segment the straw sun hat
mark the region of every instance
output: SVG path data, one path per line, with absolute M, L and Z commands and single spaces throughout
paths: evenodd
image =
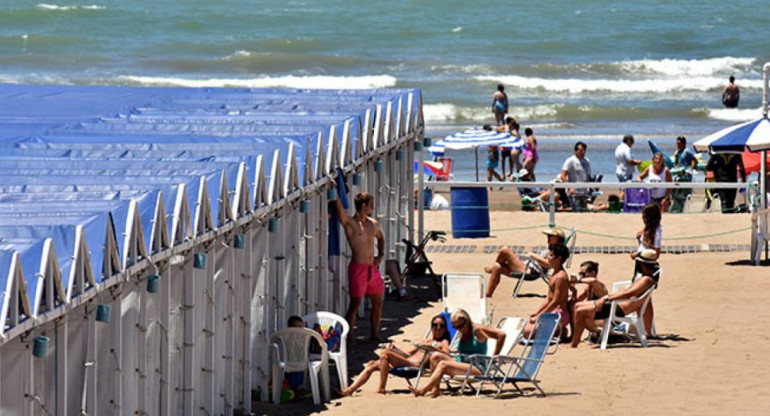
M 566 237 L 565 233 L 562 229 L 553 227 L 555 228 L 551 228 L 543 230 L 541 232 L 546 235 L 551 236 L 556 236 L 562 238 L 560 239 L 565 239 Z
M 641 251 L 636 259 L 641 262 L 652 264 L 656 264 L 658 259 L 657 252 L 653 249 L 645 249 Z

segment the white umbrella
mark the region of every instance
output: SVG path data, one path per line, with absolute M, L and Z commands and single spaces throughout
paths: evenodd
M 767 207 L 766 194 L 767 152 L 770 148 L 770 120 L 768 120 L 768 77 L 770 73 L 770 63 L 765 63 L 764 68 L 763 114 L 762 118 L 729 127 L 707 136 L 693 144 L 696 151 L 708 151 L 712 153 L 742 153 L 746 150 L 753 152 L 762 152 L 760 174 L 761 208 Z
M 520 137 L 516 137 L 506 132 L 502 133 L 493 130 L 491 131 L 475 129 L 456 133 L 448 136 L 429 147 L 429 151 L 435 155 L 443 155 L 446 149 L 458 150 L 469 149 L 474 149 L 476 158 L 476 179 L 478 182 L 478 148 L 481 146 L 497 146 L 513 148 L 523 146 L 523 141 Z

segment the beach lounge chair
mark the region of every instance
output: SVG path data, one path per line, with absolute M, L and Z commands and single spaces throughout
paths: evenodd
M 442 291 L 444 311 L 449 312 L 457 308 L 461 308 L 467 311 L 473 321 L 487 325 L 491 322 L 492 316 L 492 311 L 487 311 L 486 284 L 486 280 L 483 275 L 477 274 L 453 273 L 443 274 L 442 281 Z
M 627 188 L 624 193 L 623 212 L 630 213 L 637 213 L 641 212 L 643 207 L 651 201 L 649 189 L 643 188 Z
M 612 301 L 609 316 L 604 322 L 601 335 L 601 340 L 600 349 L 606 349 L 611 332 L 620 333 L 625 336 L 637 338 L 643 347 L 647 348 L 647 330 L 645 327 L 643 316 L 646 309 L 652 297 L 652 293 L 656 288 L 655 284 L 639 296 L 628 299 L 620 299 Z M 643 300 L 643 304 L 638 311 L 622 317 L 615 316 L 615 312 L 619 302 L 630 301 L 636 301 Z M 628 287 L 632 284 L 633 280 L 617 282 L 613 283 L 613 293 L 616 293 Z M 650 334 L 654 333 L 654 321 L 651 329 L 650 327 Z M 659 275 L 662 269 L 658 268 L 654 273 Z M 632 334 L 630 328 L 634 329 Z
M 330 401 L 330 391 L 328 365 L 328 352 L 326 342 L 320 334 L 313 330 L 305 328 L 286 328 L 273 333 L 270 337 L 270 342 L 272 365 L 273 402 L 279 405 L 281 396 L 281 387 L 286 372 L 308 372 L 312 391 L 314 404 L 321 405 L 321 393 L 319 387 L 319 376 L 323 385 L 324 401 Z M 310 356 L 310 351 L 311 342 L 317 342 L 321 349 L 320 360 L 313 360 Z
M 524 391 L 519 387 L 519 383 L 532 383 L 542 396 L 546 395 L 540 385 L 537 376 L 547 354 L 554 354 L 559 344 L 550 342 L 554 337 L 558 338 L 561 334 L 556 334 L 560 317 L 559 313 L 545 313 L 540 316 L 536 325 L 536 331 L 534 336 L 529 338 L 524 348 L 517 357 L 505 356 L 501 355 L 495 358 L 492 363 L 488 366 L 484 376 L 478 378 L 484 382 L 491 382 L 496 385 L 497 389 L 494 397 L 498 397 L 507 383 L 512 384 L 518 392 L 524 395 Z M 477 394 L 481 389 L 483 383 L 479 387 Z
M 337 371 L 341 389 L 348 388 L 347 346 L 346 348 L 346 342 L 349 332 L 349 324 L 344 318 L 336 314 L 330 312 L 318 311 L 304 316 L 303 320 L 308 328 L 314 328 L 317 323 L 324 332 L 332 328 L 339 332 L 340 338 L 339 347 L 334 351 L 328 351 L 329 360 L 334 362 Z M 320 359 L 320 356 L 312 354 L 311 359 Z
M 416 377 L 417 381 L 414 387 L 416 388 L 419 382 L 420 377 L 428 372 L 427 363 L 431 351 L 425 349 L 426 353 L 421 361 L 420 365 L 416 367 L 408 366 L 404 366 L 391 369 L 389 373 L 395 376 L 405 379 L 410 386 L 412 385 L 411 380 Z M 451 323 L 449 312 L 443 312 L 439 315 L 443 316 L 447 323 L 447 330 L 451 339 L 450 346 L 450 350 L 454 347 L 459 340 L 458 336 L 459 332 L 454 327 Z M 431 335 L 431 328 L 428 328 L 426 333 L 424 339 L 428 339 Z M 419 346 L 417 347 L 423 349 Z
M 487 342 L 487 351 L 485 355 L 473 355 L 466 357 L 471 364 L 486 368 L 485 374 L 482 376 L 471 375 L 471 369 L 463 376 L 445 376 L 444 380 L 450 388 L 452 383 L 462 382 L 459 391 L 461 392 L 467 389 L 474 389 L 478 395 L 484 382 L 489 380 L 489 374 L 502 374 L 496 360 L 499 357 L 509 356 L 520 339 L 527 319 L 519 317 L 504 317 L 499 320 L 495 327 L 503 331 L 507 335 L 498 355 L 494 355 L 496 347 L 496 340 L 490 339 Z M 477 387 L 472 384 L 477 382 L 481 383 Z
M 449 158 L 442 157 L 438 159 L 442 166 L 442 171 L 436 175 L 436 181 L 447 181 L 451 180 L 452 176 L 451 172 L 453 159 Z
M 549 281 L 549 277 L 547 271 L 542 268 L 535 260 L 528 258 L 525 263 L 525 268 L 524 272 L 515 272 L 511 273 L 510 277 L 518 280 L 517 281 L 512 293 L 513 298 L 517 297 L 524 281 L 532 281 L 542 279 L 547 285 Z M 567 245 L 571 253 L 573 253 L 576 244 L 577 236 L 577 230 L 574 226 L 567 235 L 565 239 L 565 245 Z M 574 256 L 571 255 L 563 267 L 567 268 L 570 267 L 571 261 Z

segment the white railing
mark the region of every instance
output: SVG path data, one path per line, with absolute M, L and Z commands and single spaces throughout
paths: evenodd
M 766 208 L 757 211 L 752 214 L 752 220 L 751 253 L 751 258 L 752 264 L 757 265 L 761 263 L 761 255 L 764 247 L 766 261 L 768 258 L 768 244 L 770 241 L 770 217 L 770 209 Z
M 637 189 L 641 188 L 650 189 L 734 189 L 739 190 L 754 186 L 757 182 L 743 183 L 729 183 L 719 182 L 707 183 L 685 182 L 642 183 L 636 182 L 613 183 L 591 182 L 492 182 L 458 181 L 441 182 L 435 181 L 426 181 L 423 186 L 434 190 L 439 189 L 448 189 L 453 187 L 476 188 L 491 188 L 495 189 L 508 188 L 543 188 L 549 190 L 550 197 L 549 204 L 549 223 L 553 226 L 556 222 L 555 189 L 571 189 L 590 188 L 604 190 Z M 418 205 L 420 223 L 422 222 L 423 204 Z M 422 229 L 421 223 L 418 229 Z

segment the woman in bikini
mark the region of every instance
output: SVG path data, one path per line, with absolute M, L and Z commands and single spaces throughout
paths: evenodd
M 437 353 L 430 356 L 431 375 L 428 381 L 418 388 L 408 387 L 417 397 L 428 394 L 434 397 L 440 395 L 440 383 L 444 375 L 462 375 L 467 374 L 470 367 L 470 374 L 478 376 L 483 375 L 484 369 L 469 363 L 468 356 L 475 354 L 487 354 L 487 340 L 491 338 L 497 340 L 494 355 L 498 355 L 504 343 L 506 335 L 504 331 L 487 326 L 473 323 L 468 313 L 464 310 L 458 308 L 453 311 L 450 318 L 452 325 L 460 332 L 461 336 L 458 347 L 459 356 L 455 357 Z
M 424 355 L 426 351 L 416 346 L 411 348 L 407 351 L 403 351 L 390 345 L 382 351 L 379 359 L 370 361 L 366 364 L 364 369 L 356 379 L 354 383 L 347 388 L 338 392 L 342 396 L 347 396 L 351 395 L 367 382 L 374 372 L 380 371 L 380 382 L 377 392 L 382 394 L 386 393 L 386 387 L 389 371 L 389 369 L 404 366 L 415 367 L 419 367 Z M 445 317 L 441 315 L 437 315 L 432 318 L 431 323 L 431 336 L 420 343 L 424 348 L 435 352 L 448 353 L 451 340 L 449 334 Z

